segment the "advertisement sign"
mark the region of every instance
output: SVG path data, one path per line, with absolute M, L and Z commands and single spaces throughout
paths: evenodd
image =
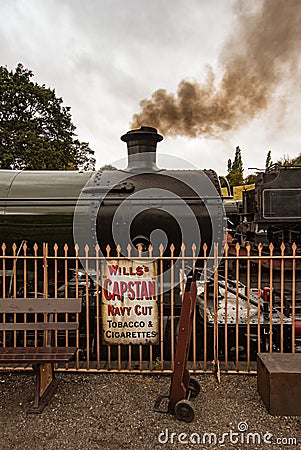
M 158 342 L 159 331 L 158 318 L 157 289 L 157 267 L 155 262 L 145 262 L 129 260 L 115 260 L 107 260 L 102 269 L 102 315 L 103 337 L 106 343 L 111 344 L 154 344 Z

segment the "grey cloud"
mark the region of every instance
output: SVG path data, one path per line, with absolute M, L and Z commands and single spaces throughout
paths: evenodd
M 207 63 L 218 69 L 218 58 L 226 38 L 234 26 L 235 16 L 231 8 L 232 2 L 225 0 L 143 0 L 12 0 L 0 0 L 0 64 L 13 68 L 19 61 L 34 71 L 36 81 L 56 89 L 57 93 L 64 98 L 65 104 L 70 107 L 80 140 L 88 140 L 97 153 L 98 164 L 108 163 L 125 155 L 125 151 L 118 137 L 126 131 L 131 117 L 139 108 L 139 102 L 161 86 L 173 93 L 181 79 L 203 80 Z M 190 156 L 203 167 L 211 165 L 222 171 L 228 157 L 232 157 L 232 140 L 226 142 L 194 141 L 187 143 L 169 140 L 162 147 L 186 157 Z M 246 149 L 251 146 L 254 135 L 265 136 L 265 125 L 260 119 L 255 126 L 260 128 L 235 134 L 235 143 Z M 288 122 L 284 133 L 292 133 L 296 143 L 301 144 L 295 119 L 294 123 Z M 271 142 L 271 148 L 280 149 L 281 141 L 279 131 Z M 260 2 L 248 2 L 252 7 Z M 204 147 L 203 157 L 198 156 Z M 216 155 L 209 151 L 216 148 Z

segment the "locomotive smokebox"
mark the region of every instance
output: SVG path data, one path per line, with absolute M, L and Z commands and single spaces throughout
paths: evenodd
M 128 165 L 126 170 L 131 172 L 148 171 L 146 172 L 158 171 L 159 169 L 156 164 L 156 153 L 157 143 L 163 140 L 163 138 L 154 127 L 143 126 L 139 129 L 131 130 L 122 136 L 121 135 L 121 140 L 127 143 L 128 153 Z

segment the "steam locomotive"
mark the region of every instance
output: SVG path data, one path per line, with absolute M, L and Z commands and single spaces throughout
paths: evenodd
M 271 242 L 278 251 L 280 246 L 283 243 L 290 247 L 295 242 L 299 247 L 301 243 L 301 167 L 281 167 L 277 165 L 273 165 L 267 171 L 258 173 L 255 182 L 255 189 L 243 192 L 243 199 L 242 212 L 236 211 L 240 217 L 239 224 L 235 231 L 235 239 L 240 243 L 249 242 L 256 246 L 260 243 L 266 248 Z
M 262 260 L 261 281 L 264 286 L 269 286 L 271 282 L 271 272 L 273 279 L 273 295 L 275 304 L 280 304 L 279 300 L 282 295 L 286 319 L 290 320 L 292 303 L 292 298 L 295 297 L 295 310 L 296 320 L 294 325 L 296 337 L 300 341 L 301 332 L 300 324 L 301 288 L 300 276 L 301 266 L 299 257 L 301 253 L 301 166 L 280 166 L 275 164 L 263 172 L 259 172 L 256 177 L 254 189 L 243 192 L 242 204 L 236 204 L 236 213 L 232 207 L 233 221 L 239 224 L 231 231 L 233 238 L 229 253 L 236 254 L 235 244 L 240 243 L 240 251 L 241 255 L 246 255 L 246 244 L 250 245 L 250 254 L 258 256 L 258 245 L 262 244 L 262 256 L 268 257 Z M 288 350 L 291 348 L 290 338 L 291 330 L 289 325 L 285 330 L 286 334 L 285 342 Z M 257 277 L 258 269 L 255 258 L 251 269 Z M 279 259 L 282 251 L 287 258 L 295 254 L 296 259 Z M 272 264 L 269 258 L 271 247 L 271 243 L 274 258 Z M 275 336 L 279 332 L 275 328 L 274 332 Z M 300 350 L 300 342 L 296 344 Z M 292 270 L 296 271 L 292 275 Z
M 75 252 L 75 244 L 79 245 L 79 255 L 85 271 L 85 250 L 86 243 L 92 251 L 98 244 L 101 255 L 106 255 L 106 249 L 109 244 L 111 258 L 117 255 L 117 245 L 121 247 L 121 255 L 127 256 L 127 245 L 131 245 L 132 251 L 131 255 L 149 256 L 148 249 L 152 244 L 152 256 L 170 256 L 170 245 L 174 246 L 173 256 L 177 257 L 181 251 L 182 243 L 185 242 L 185 257 L 203 255 L 203 246 L 206 242 L 208 249 L 208 255 L 212 254 L 212 242 L 221 242 L 224 236 L 225 218 L 218 175 L 212 170 L 170 170 L 160 169 L 156 163 L 156 146 L 163 138 L 153 127 L 142 127 L 137 130 L 131 130 L 120 138 L 127 144 L 128 154 L 128 163 L 126 168 L 121 170 L 89 172 L 61 171 L 0 171 L 0 231 L 1 241 L 6 243 L 5 255 L 11 255 L 11 247 L 14 242 L 19 249 L 25 240 L 27 244 L 27 255 L 32 255 L 34 243 L 38 243 L 40 256 L 43 242 L 48 242 L 49 254 L 53 254 L 53 246 L 58 243 L 58 256 L 64 256 L 64 245 L 68 244 L 68 254 L 71 258 L 68 262 L 68 296 L 75 294 L 74 265 L 72 268 L 72 258 Z M 166 275 L 172 263 L 174 272 L 175 300 L 174 316 L 179 316 L 181 301 L 177 284 L 179 280 L 179 268 L 173 260 L 166 258 L 163 262 L 163 285 L 160 289 L 164 291 L 164 316 L 170 316 L 170 278 Z M 93 278 L 94 268 L 90 264 L 89 268 L 90 282 L 90 332 L 95 326 L 95 299 L 92 294 L 96 284 Z M 59 281 L 58 295 L 65 294 L 66 280 L 64 262 L 61 262 L 62 268 L 58 267 Z M 85 283 L 85 273 L 78 272 L 79 290 Z M 27 282 L 35 278 L 29 271 L 34 269 L 27 263 Z M 48 272 L 49 279 L 54 278 L 55 274 L 49 263 Z M 23 282 L 22 276 L 23 262 L 20 258 L 20 282 Z M 6 274 L 10 266 L 12 260 L 6 260 Z M 86 326 L 85 317 L 81 322 L 82 327 Z M 49 283 L 48 294 L 53 294 Z M 13 284 L 6 282 L 6 289 Z M 83 311 L 87 310 L 84 302 Z M 43 274 L 39 278 L 43 280 Z
M 0 238 L 8 247 L 14 242 L 18 244 L 24 239 L 30 243 L 48 242 L 50 247 L 54 244 L 68 244 L 70 250 L 74 249 L 74 244 L 98 243 L 104 254 L 107 244 L 113 249 L 118 245 L 131 243 L 136 248 L 140 243 L 145 251 L 152 242 L 157 230 L 163 230 L 165 237 L 165 248 L 169 249 L 171 242 L 175 245 L 177 253 L 185 237 L 186 249 L 192 244 L 191 233 L 182 237 L 183 231 L 191 230 L 191 216 L 195 218 L 197 226 L 200 231 L 199 248 L 205 243 L 209 246 L 213 240 L 217 241 L 223 237 L 224 218 L 223 207 L 220 196 L 221 192 L 218 176 L 213 170 L 169 170 L 159 169 L 156 164 L 156 145 L 163 139 L 153 127 L 142 127 L 138 130 L 131 130 L 121 138 L 128 146 L 128 165 L 124 170 L 89 172 L 61 171 L 0 171 Z M 82 235 L 80 227 L 84 226 Z M 123 239 L 125 232 L 127 242 Z M 189 209 L 183 206 L 184 201 Z M 215 226 L 213 231 L 212 221 Z
M 185 243 L 185 257 L 193 257 L 192 247 L 196 244 L 196 255 L 202 257 L 205 242 L 208 247 L 207 256 L 213 256 L 213 243 L 223 242 L 226 225 L 219 178 L 214 170 L 167 170 L 156 167 L 156 144 L 163 139 L 153 127 L 142 127 L 137 130 L 131 130 L 120 138 L 126 143 L 128 151 L 128 166 L 123 170 L 88 172 L 62 171 L 0 171 L 0 240 L 6 244 L 6 255 L 10 252 L 12 243 L 20 244 L 26 240 L 29 254 L 35 242 L 41 247 L 46 241 L 50 248 L 59 243 L 59 256 L 64 254 L 64 244 L 68 245 L 70 255 L 74 254 L 74 245 L 79 244 L 80 256 L 84 258 L 84 250 L 86 243 L 92 250 L 98 243 L 101 255 L 106 255 L 107 245 L 111 248 L 110 257 L 118 255 L 117 244 L 124 253 L 129 243 L 133 248 L 132 256 L 138 254 L 147 256 L 150 243 L 153 257 L 170 255 L 170 245 L 174 244 L 174 258 L 181 254 L 181 245 Z M 288 238 L 292 236 L 300 238 L 301 209 L 299 188 L 294 187 L 287 174 L 297 180 L 297 171 L 258 174 L 255 190 L 245 192 L 243 220 L 235 233 L 241 240 L 253 238 L 255 242 L 265 236 L 267 240 L 279 238 L 278 226 Z M 181 306 L 180 279 L 180 267 L 174 265 L 175 329 Z M 170 279 L 163 277 L 164 289 L 164 317 L 170 317 Z M 199 292 L 199 330 L 202 330 L 201 304 L 203 295 Z M 162 272 L 167 272 L 171 265 L 171 259 L 165 258 Z M 90 302 L 91 309 L 90 320 L 95 318 L 93 297 Z M 68 281 L 69 294 L 75 283 L 71 276 Z M 58 291 L 64 295 L 65 276 Z M 91 275 L 90 286 L 92 292 L 94 285 Z M 74 277 L 74 267 L 68 266 Z M 165 251 L 159 249 L 162 243 Z M 200 257 L 199 267 L 203 263 Z M 211 269 L 208 262 L 207 271 Z M 85 327 L 84 319 L 81 327 Z M 242 333 L 246 330 L 241 326 Z M 91 330 L 95 322 L 90 325 Z

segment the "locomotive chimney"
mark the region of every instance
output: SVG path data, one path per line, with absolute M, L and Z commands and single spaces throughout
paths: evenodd
M 128 165 L 126 170 L 131 171 L 158 171 L 159 169 L 156 164 L 156 152 L 157 142 L 161 142 L 163 138 L 154 127 L 143 126 L 139 129 L 131 130 L 122 136 L 121 135 L 121 140 L 127 143 L 128 153 Z

